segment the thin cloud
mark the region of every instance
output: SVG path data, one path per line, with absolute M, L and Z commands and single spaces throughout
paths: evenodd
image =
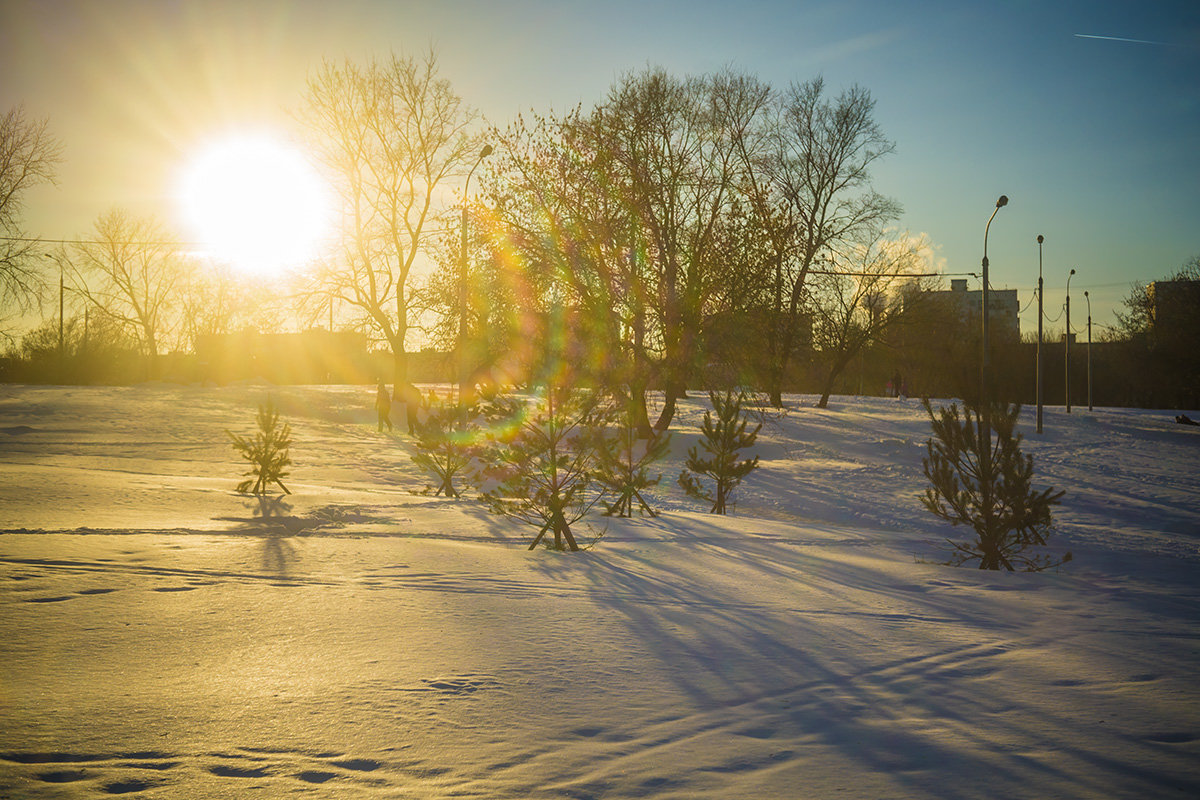
M 856 57 L 882 48 L 903 37 L 907 32 L 903 26 L 890 29 L 863 34 L 829 44 L 815 50 L 810 60 L 818 62 L 832 62 Z

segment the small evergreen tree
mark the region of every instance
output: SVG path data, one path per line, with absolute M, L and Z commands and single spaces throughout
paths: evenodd
M 414 463 L 437 478 L 439 484 L 432 494 L 458 498 L 461 494 L 454 486 L 454 478 L 468 468 L 476 453 L 475 432 L 469 422 L 469 412 L 461 404 L 449 402 L 442 404 L 431 398 L 423 403 L 426 420 L 415 422 L 414 427 L 417 450 L 411 457 Z
M 253 466 L 244 475 L 248 477 L 236 486 L 239 493 L 266 494 L 270 484 L 274 483 L 286 494 L 291 494 L 281 480 L 288 476 L 287 467 L 291 465 L 289 452 L 292 441 L 290 425 L 286 422 L 280 424 L 279 413 L 269 395 L 267 401 L 258 407 L 257 420 L 258 430 L 253 439 L 243 438 L 227 430 L 236 451 Z
M 695 445 L 689 449 L 686 467 L 679 476 L 678 483 L 690 497 L 713 503 L 710 513 L 725 514 L 730 494 L 758 464 L 758 455 L 750 459 L 738 460 L 740 451 L 753 446 L 762 422 L 747 432 L 748 418 L 742 411 L 747 396 L 741 391 L 735 393 L 728 391 L 719 394 L 710 390 L 709 397 L 717 418 L 714 423 L 712 413 L 706 409 L 702 429 L 703 437 L 700 442 L 708 456 L 701 457 Z M 708 489 L 697 480 L 698 475 L 708 476 L 714 483 L 714 488 Z
M 549 532 L 553 536 L 553 549 L 576 551 L 580 549 L 570 527 L 583 518 L 604 495 L 604 486 L 596 477 L 610 444 L 605 435 L 611 412 L 592 394 L 551 387 L 535 412 L 525 418 L 516 432 L 507 443 L 496 445 L 491 458 L 498 463 L 498 484 L 480 496 L 493 512 L 513 517 L 539 529 L 528 549 L 533 550 Z
M 611 503 L 604 500 L 605 516 L 631 517 L 636 507 L 638 513 L 653 517 L 658 515 L 641 492 L 661 482 L 661 473 L 651 479 L 647 471 L 650 465 L 664 457 L 669 446 L 670 434 L 666 432 L 648 439 L 638 439 L 636 425 L 626 415 L 623 425 L 619 428 L 614 446 L 604 449 L 607 457 L 601 467 L 599 478 L 615 497 Z
M 968 525 L 976 532 L 972 542 L 950 542 L 954 552 L 949 563 L 956 566 L 978 560 L 980 569 L 1014 571 L 1018 566 L 1035 572 L 1071 560 L 1070 552 L 1059 560 L 1027 552 L 1032 547 L 1045 545 L 1052 526 L 1051 506 L 1059 504 L 1064 492 L 1048 488 L 1038 493 L 1031 488 L 1033 472 L 1032 457 L 1021 453 L 1022 436 L 1014 431 L 1020 408 L 1018 404 L 994 403 L 990 417 L 991 435 L 986 436 L 980 410 L 967 403 L 960 418 L 957 403 L 935 414 L 928 400 L 923 405 L 931 418 L 933 437 L 927 440 L 928 455 L 923 461 L 925 475 L 931 483 L 921 500 L 925 508 L 954 525 Z

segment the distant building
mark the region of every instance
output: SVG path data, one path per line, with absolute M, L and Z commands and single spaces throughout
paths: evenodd
M 1019 307 L 1018 292 L 1014 289 L 997 290 L 991 289 L 988 294 L 989 304 L 989 326 L 991 335 L 999 339 L 1020 340 Z M 967 279 L 952 279 L 950 291 L 934 291 L 929 293 L 936 302 L 944 303 L 965 324 L 972 328 L 981 324 L 982 302 L 982 290 L 967 290 Z
M 201 378 L 223 383 L 234 381 L 261 378 L 278 384 L 347 383 L 357 384 L 373 382 L 377 373 L 368 354 L 366 335 L 353 332 L 334 332 L 315 329 L 299 333 L 265 334 L 250 330 L 235 333 L 198 336 L 195 347 Z
M 1200 281 L 1190 280 L 1152 281 L 1147 288 L 1147 296 L 1149 300 L 1150 322 L 1152 328 L 1159 332 L 1168 334 L 1180 332 L 1195 327 L 1195 316 L 1200 307 Z

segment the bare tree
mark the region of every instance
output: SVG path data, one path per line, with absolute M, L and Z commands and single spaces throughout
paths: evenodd
M 100 313 L 119 323 L 135 336 L 150 366 L 159 352 L 163 337 L 173 322 L 171 316 L 188 270 L 177 244 L 154 218 L 137 218 L 118 208 L 99 216 L 95 224 L 93 239 L 74 244 L 69 254 L 73 289 Z
M 867 241 L 849 246 L 828 263 L 829 269 L 817 270 L 810 280 L 809 305 L 813 328 L 813 344 L 824 374 L 818 407 L 825 409 L 837 378 L 857 355 L 874 342 L 879 341 L 902 316 L 906 309 L 904 298 L 908 298 L 908 311 L 921 295 L 912 278 L 905 274 L 916 272 L 929 248 L 924 238 L 905 235 L 890 240 L 879 230 Z M 902 297 L 898 290 L 903 286 L 911 289 Z
M 435 55 L 431 52 L 421 59 L 396 56 L 363 64 L 325 62 L 309 80 L 304 119 L 316 137 L 320 157 L 331 172 L 340 193 L 344 223 L 343 255 L 322 273 L 314 295 L 328 302 L 335 298 L 360 310 L 370 325 L 388 341 L 394 355 L 395 394 L 408 382 L 406 343 L 412 322 L 414 265 L 434 227 L 447 183 L 470 167 L 477 148 L 467 129 L 476 116 L 439 74 Z
M 205 336 L 230 333 L 242 321 L 247 319 L 249 310 L 255 305 L 244 289 L 244 284 L 226 270 L 216 265 L 208 264 L 196 269 L 187 270 L 185 278 L 179 287 L 179 312 L 182 329 L 179 335 L 182 341 L 195 352 L 198 340 Z
M 781 219 L 785 232 L 795 236 L 794 250 L 790 244 L 780 250 L 784 256 L 774 273 L 774 302 L 767 346 L 774 361 L 769 388 L 772 404 L 781 405 L 782 381 L 798 344 L 808 275 L 814 264 L 831 250 L 899 216 L 900 204 L 869 189 L 870 165 L 895 149 L 874 120 L 874 102 L 868 91 L 856 85 L 832 100 L 826 97 L 822 77 L 803 83 L 793 84 L 781 95 L 773 123 L 771 149 L 763 164 L 786 208 Z
M 520 124 L 497 136 L 502 154 L 492 201 L 513 245 L 523 258 L 532 285 L 545 287 L 552 298 L 546 305 L 568 307 L 574 343 L 603 374 L 598 378 L 611 390 L 627 392 L 633 423 L 644 438 L 652 434 L 644 396 L 653 381 L 665 388 L 665 401 L 655 427 L 665 429 L 699 362 L 701 331 L 709 304 L 724 284 L 727 247 L 724 218 L 728 216 L 743 165 L 736 155 L 735 142 L 755 124 L 770 92 L 756 81 L 729 72 L 712 77 L 678 79 L 658 68 L 621 77 L 604 102 L 587 114 L 578 110 L 558 118 L 538 118 L 530 129 Z
M 23 107 L 17 105 L 0 117 L 0 238 L 0 290 L 0 311 L 12 304 L 19 309 L 27 308 L 37 297 L 42 285 L 41 271 L 35 258 L 38 254 L 36 243 L 27 241 L 20 225 L 26 192 L 35 186 L 54 181 L 56 165 L 61 161 L 61 146 L 47 131 L 47 120 L 27 120 Z
M 618 163 L 628 178 L 628 204 L 636 215 L 646 243 L 649 312 L 656 334 L 650 341 L 658 346 L 660 378 L 665 390 L 665 404 L 654 427 L 661 431 L 669 427 L 677 399 L 685 395 L 687 379 L 695 370 L 705 309 L 720 283 L 721 223 L 730 210 L 741 169 L 736 142 L 755 121 L 761 105 L 762 86 L 729 73 L 710 78 L 675 79 L 658 69 L 624 78 L 614 88 L 600 112 Z

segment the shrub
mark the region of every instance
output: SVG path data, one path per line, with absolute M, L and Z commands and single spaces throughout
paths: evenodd
M 289 451 L 292 443 L 290 425 L 285 422 L 280 425 L 279 414 L 269 395 L 267 401 L 258 407 L 257 420 L 258 431 L 252 439 L 244 438 L 226 430 L 232 440 L 234 449 L 245 459 L 251 463 L 251 468 L 244 475 L 248 477 L 236 486 L 239 493 L 266 494 L 270 484 L 274 483 L 286 494 L 291 494 L 281 480 L 288 476 L 287 467 L 291 465 Z
M 948 564 L 959 565 L 978 560 L 980 569 L 1012 571 L 1019 567 L 1036 572 L 1071 560 L 1070 552 L 1060 559 L 1028 552 L 1032 547 L 1045 546 L 1052 524 L 1051 507 L 1060 503 L 1064 492 L 1048 488 L 1038 493 L 1032 488 L 1033 458 L 1020 452 L 1021 435 L 1014 432 L 1021 406 L 1002 403 L 993 404 L 990 416 L 990 433 L 985 433 L 984 420 L 977 408 L 965 404 L 961 418 L 956 403 L 935 414 L 928 400 L 923 405 L 931 418 L 933 437 L 927 440 L 928 456 L 923 460 L 924 472 L 930 483 L 921 501 L 929 511 L 956 526 L 965 524 L 975 531 L 973 542 L 950 542 L 954 552 Z
M 618 430 L 615 442 L 603 451 L 606 455 L 598 478 L 616 498 L 611 502 L 603 501 L 607 516 L 631 517 L 635 510 L 639 513 L 653 517 L 657 515 L 643 494 L 644 490 L 657 485 L 662 479 L 661 473 L 651 479 L 647 471 L 650 465 L 664 457 L 669 446 L 670 434 L 665 432 L 649 439 L 638 439 L 636 428 L 627 417 Z
M 689 449 L 686 467 L 679 476 L 678 482 L 688 495 L 696 499 L 711 502 L 710 513 L 725 514 L 730 495 L 746 476 L 758 466 L 758 458 L 738 460 L 740 452 L 754 445 L 761 422 L 747 432 L 748 418 L 742 411 L 746 398 L 745 393 L 728 391 L 719 394 L 710 390 L 709 398 L 717 417 L 715 423 L 711 411 L 705 411 L 700 444 L 709 455 L 701 457 L 695 445 Z M 713 489 L 706 488 L 697 479 L 698 475 L 706 476 L 714 482 Z
M 461 404 L 450 402 L 440 403 L 431 397 L 424 405 L 425 421 L 414 421 L 414 427 L 417 450 L 411 457 L 416 464 L 439 480 L 435 491 L 433 486 L 428 487 L 435 496 L 443 494 L 448 497 L 459 497 L 460 493 L 454 485 L 454 478 L 468 468 L 476 452 L 474 432 L 469 419 L 470 413 Z
M 611 411 L 593 393 L 575 392 L 565 388 L 549 388 L 532 413 L 527 415 L 507 442 L 497 443 L 491 455 L 498 468 L 498 484 L 480 496 L 493 512 L 513 517 L 539 529 L 528 549 L 533 550 L 548 533 L 553 535 L 553 549 L 576 551 L 580 549 L 570 527 L 590 512 L 604 495 L 605 486 L 596 478 L 610 445 L 604 431 L 611 418 Z

